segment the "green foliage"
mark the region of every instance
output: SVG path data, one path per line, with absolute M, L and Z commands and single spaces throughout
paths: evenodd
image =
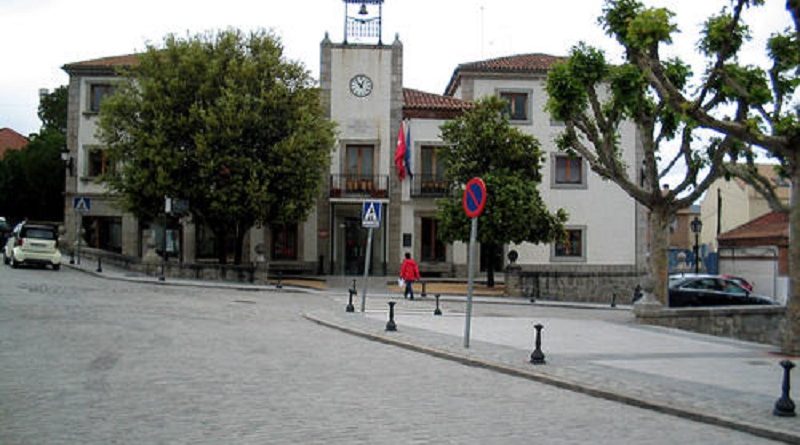
M 218 235 L 235 232 L 239 238 L 255 223 L 289 223 L 303 221 L 321 188 L 321 180 L 328 167 L 334 137 L 333 124 L 325 118 L 313 80 L 302 65 L 284 58 L 282 45 L 276 36 L 263 31 L 246 34 L 230 30 L 180 39 L 172 35 L 165 37 L 162 49 L 151 46 L 139 58 L 139 65 L 127 72 L 121 86 L 101 105 L 99 137 L 107 144 L 110 157 L 120 167 L 106 179 L 111 189 L 122 197 L 124 206 L 141 218 L 151 218 L 159 213 L 165 195 L 189 200 L 192 215 L 197 222 L 207 224 Z
M 655 48 L 659 43 L 671 43 L 671 34 L 677 30 L 677 26 L 670 22 L 675 13 L 663 8 L 650 8 L 642 11 L 631 20 L 628 24 L 626 41 L 643 49 Z
M 43 124 L 39 132 L 31 135 L 29 144 L 21 150 L 8 151 L 0 163 L 0 208 L 3 216 L 13 221 L 25 219 L 51 221 L 63 221 L 64 201 L 63 195 L 65 180 L 65 168 L 60 156 L 66 145 L 67 88 L 62 86 L 41 98 L 38 114 Z
M 739 51 L 743 43 L 750 38 L 748 27 L 740 22 L 734 22 L 734 18 L 724 9 L 720 14 L 710 17 L 704 24 L 701 40 L 698 44 L 698 49 L 707 56 L 715 56 L 718 54 L 724 54 L 726 59 Z
M 478 101 L 473 109 L 441 127 L 443 139 L 450 147 L 442 153 L 447 166 L 445 176 L 455 184 L 464 184 L 473 177 L 481 177 L 486 184 L 488 196 L 484 213 L 480 218 L 479 238 L 482 243 L 497 245 L 526 242 L 536 243 L 552 241 L 563 233 L 563 224 L 568 218 L 562 209 L 553 214 L 548 211 L 538 192 L 542 156 L 538 141 L 532 136 L 523 133 L 510 125 L 504 112 L 505 102 L 497 97 L 488 97 Z M 446 242 L 469 240 L 469 221 L 462 208 L 462 191 L 458 188 L 451 198 L 439 200 L 440 238 Z

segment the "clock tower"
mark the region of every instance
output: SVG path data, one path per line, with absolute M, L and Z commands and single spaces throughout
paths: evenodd
M 397 35 L 391 45 L 383 44 L 381 36 L 382 8 L 383 0 L 343 0 L 345 7 L 345 26 L 343 43 L 332 43 L 327 32 L 320 46 L 320 86 L 323 105 L 328 117 L 337 124 L 338 139 L 331 157 L 330 177 L 326 178 L 327 190 L 326 199 L 320 199 L 317 209 L 318 232 L 328 236 L 318 238 L 317 250 L 329 274 L 355 275 L 363 273 L 366 230 L 361 228 L 360 212 L 364 201 L 381 201 L 384 209 L 381 228 L 373 231 L 372 274 L 394 273 L 402 256 L 400 234 L 400 211 L 401 185 L 392 169 L 396 138 L 402 118 L 403 96 L 402 77 L 403 47 Z

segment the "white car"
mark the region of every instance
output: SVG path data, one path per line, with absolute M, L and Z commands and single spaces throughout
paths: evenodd
M 32 265 L 51 266 L 55 271 L 61 268 L 61 254 L 58 248 L 58 231 L 53 225 L 22 222 L 17 225 L 7 240 L 3 252 L 3 262 L 16 268 L 22 265 Z

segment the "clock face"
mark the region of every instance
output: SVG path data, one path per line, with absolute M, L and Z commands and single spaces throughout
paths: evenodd
M 364 97 L 368 96 L 371 92 L 373 87 L 373 83 L 371 79 L 367 76 L 363 74 L 356 74 L 350 81 L 350 90 L 352 94 L 358 97 Z

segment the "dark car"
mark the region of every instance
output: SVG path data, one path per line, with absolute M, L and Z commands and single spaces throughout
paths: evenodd
M 681 278 L 671 278 L 669 285 L 669 307 L 703 306 L 752 305 L 773 305 L 774 301 L 766 297 L 752 294 L 734 280 L 718 276 L 688 276 Z

